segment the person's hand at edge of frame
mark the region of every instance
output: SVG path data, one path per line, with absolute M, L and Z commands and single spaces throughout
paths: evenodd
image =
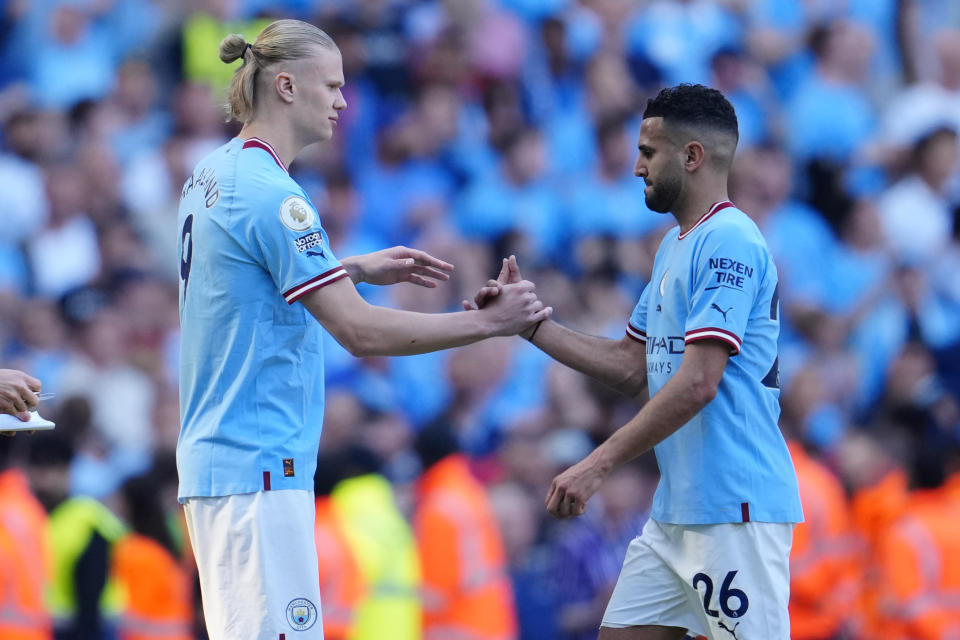
M 365 282 L 376 285 L 389 285 L 405 282 L 428 288 L 436 288 L 437 282 L 447 281 L 450 277 L 449 272 L 454 271 L 454 265 L 439 259 L 423 251 L 402 246 L 396 246 L 387 249 L 343 259 L 342 263 L 355 283 Z
M 30 412 L 36 409 L 39 403 L 38 393 L 43 389 L 41 381 L 22 371 L 11 369 L 0 369 L 0 412 L 12 415 L 24 422 L 30 421 Z M 17 432 L 0 432 L 0 435 L 9 436 L 15 436 Z

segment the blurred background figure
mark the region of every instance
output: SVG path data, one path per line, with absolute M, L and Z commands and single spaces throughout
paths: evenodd
M 123 608 L 123 595 L 119 584 L 111 572 L 111 560 L 118 542 L 125 535 L 125 526 L 113 511 L 102 502 L 87 496 L 70 496 L 69 469 L 75 446 L 64 430 L 35 435 L 31 439 L 27 464 L 31 482 L 49 515 L 47 527 L 52 553 L 53 574 L 48 588 L 47 601 L 54 622 L 54 637 L 58 640 L 76 640 L 90 638 L 116 638 L 118 618 Z M 70 428 L 62 414 L 56 421 L 59 429 Z
M 511 640 L 517 637 L 513 598 L 506 569 L 506 560 L 498 524 L 483 486 L 473 475 L 450 426 L 443 422 L 421 429 L 413 443 L 424 472 L 418 480 L 416 507 L 413 520 L 423 577 L 423 636 L 425 640 L 456 638 L 483 640 Z
M 315 520 L 315 539 L 318 557 L 323 631 L 326 640 L 347 640 L 353 637 L 357 608 L 366 596 L 363 576 L 359 565 L 348 543 L 344 520 L 331 499 L 331 494 L 342 474 L 342 462 L 335 453 L 320 453 L 315 476 L 316 513 Z
M 23 438 L 0 437 L 0 568 L 0 637 L 16 640 L 50 640 L 53 636 L 52 620 L 45 606 L 46 591 L 51 575 L 51 564 L 46 512 L 31 490 L 21 457 L 24 447 Z
M 389 482 L 380 472 L 382 464 L 375 454 L 361 445 L 353 445 L 335 453 L 341 460 L 342 476 L 330 494 L 334 509 L 339 515 L 347 545 L 359 567 L 362 578 L 362 596 L 356 606 L 352 634 L 348 637 L 360 640 L 371 640 L 388 637 L 404 640 L 414 640 L 422 637 L 421 605 L 420 601 L 421 573 L 414 538 L 410 526 L 398 509 L 394 492 Z
M 880 596 L 879 611 L 889 638 L 943 639 L 960 632 L 960 609 L 957 605 L 956 594 L 960 585 L 960 544 L 951 530 L 960 512 L 960 447 L 936 448 L 921 444 L 915 454 L 910 485 L 913 491 L 903 514 L 893 524 L 884 537 L 878 553 Z
M 192 576 L 181 563 L 184 528 L 176 511 L 176 467 L 172 460 L 164 459 L 148 473 L 126 481 L 121 488 L 121 513 L 131 529 L 116 543 L 111 560 L 111 571 L 123 593 L 123 608 L 117 624 L 118 640 L 188 640 L 193 637 L 193 618 Z

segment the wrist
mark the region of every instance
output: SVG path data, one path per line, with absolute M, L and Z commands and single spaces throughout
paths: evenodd
M 541 320 L 536 323 L 530 327 L 520 332 L 518 335 L 523 338 L 532 343 L 540 327 L 544 320 Z
M 604 445 L 600 445 L 587 457 L 591 465 L 601 477 L 605 477 L 611 472 L 615 465 L 614 461 L 608 453 L 607 449 Z
M 347 272 L 350 278 L 354 284 L 358 284 L 364 281 L 364 274 L 357 257 L 355 256 L 351 256 L 341 260 L 341 265 Z

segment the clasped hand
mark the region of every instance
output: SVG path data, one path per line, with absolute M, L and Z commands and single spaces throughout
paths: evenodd
M 512 255 L 508 258 L 503 259 L 501 270 L 496 280 L 490 279 L 485 286 L 480 288 L 476 294 L 473 301 L 463 300 L 461 304 L 465 310 L 475 310 L 483 308 L 502 293 L 507 285 L 512 285 L 524 282 L 515 256 Z M 552 307 L 546 307 L 551 310 L 547 316 L 525 326 L 518 334 L 527 339 L 538 323 L 552 314 Z

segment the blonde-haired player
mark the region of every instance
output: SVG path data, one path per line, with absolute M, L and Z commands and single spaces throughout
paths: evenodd
M 463 345 L 491 336 L 515 334 L 552 314 L 538 300 L 529 281 L 505 288 L 496 304 L 482 310 L 445 314 L 421 314 L 371 306 L 358 295 L 353 283 L 391 284 L 404 281 L 431 287 L 453 267 L 420 251 L 400 247 L 341 260 L 333 255 L 318 212 L 303 189 L 289 176 L 287 168 L 304 145 L 330 140 L 346 103 L 340 90 L 344 83 L 340 52 L 329 36 L 315 26 L 295 20 L 281 20 L 268 25 L 252 44 L 233 34 L 222 42 L 219 55 L 224 62 L 243 60 L 230 85 L 230 115 L 244 123 L 239 135 L 201 161 L 184 186 L 180 205 L 181 429 L 177 452 L 180 490 L 200 577 L 206 623 L 211 640 L 322 638 L 316 554 L 313 539 L 314 506 L 312 491 L 324 402 L 321 326 L 357 356 L 415 354 Z

